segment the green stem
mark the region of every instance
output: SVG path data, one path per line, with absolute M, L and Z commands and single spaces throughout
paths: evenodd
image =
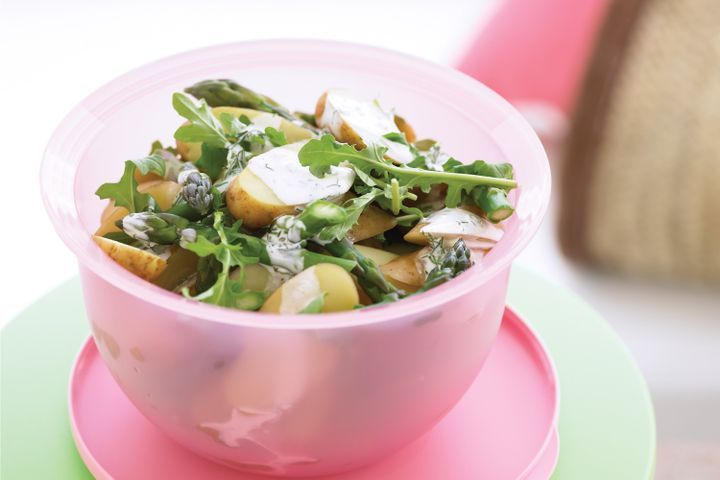
M 360 154 L 342 153 L 343 158 L 355 158 L 363 162 L 369 163 L 381 170 L 385 170 L 398 176 L 410 176 L 413 178 L 424 178 L 432 180 L 432 183 L 442 183 L 462 181 L 469 185 L 481 185 L 492 186 L 510 189 L 517 187 L 517 182 L 512 179 L 498 178 L 486 176 L 447 172 L 439 172 L 404 166 L 398 166 L 391 164 L 368 158 Z
M 401 203 L 400 192 L 400 188 L 399 183 L 396 178 L 391 178 L 391 191 L 392 195 L 391 202 L 391 209 L 392 213 L 396 216 L 400 213 Z
M 350 259 L 341 258 L 317 253 L 305 250 L 303 253 L 304 266 L 305 268 L 322 263 L 328 263 L 340 266 L 340 267 L 349 272 L 350 272 L 357 267 L 357 262 Z

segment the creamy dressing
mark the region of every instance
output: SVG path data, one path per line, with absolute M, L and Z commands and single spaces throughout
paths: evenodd
M 284 215 L 276 219 L 274 225 L 263 237 L 266 244 L 266 249 L 270 262 L 273 266 L 294 274 L 300 273 L 304 268 L 304 262 L 301 243 L 305 226 L 302 222 L 295 217 L 290 215 Z
M 362 140 L 366 146 L 377 144 L 387 148 L 386 156 L 402 164 L 411 162 L 414 158 L 408 146 L 387 139 L 383 136 L 392 132 L 401 133 L 394 121 L 394 114 L 384 111 L 377 102 L 372 102 L 357 98 L 348 92 L 340 90 L 328 90 L 325 105 L 321 118 L 317 119 L 319 126 L 327 128 L 337 137 L 342 137 L 342 128 L 344 124 L 352 129 Z
M 298 152 L 304 142 L 276 148 L 252 158 L 246 167 L 265 183 L 282 202 L 288 205 L 300 205 L 309 203 L 315 200 L 342 195 L 351 189 L 356 174 L 352 169 L 340 166 L 331 166 L 329 173 L 321 179 L 311 173 L 308 167 L 304 167 L 299 163 Z
M 420 230 L 423 234 L 435 237 L 442 237 L 446 239 L 453 239 L 462 238 L 470 249 L 490 249 L 502 238 L 504 232 L 501 228 L 476 214 L 460 208 L 445 208 L 430 215 L 424 220 Z

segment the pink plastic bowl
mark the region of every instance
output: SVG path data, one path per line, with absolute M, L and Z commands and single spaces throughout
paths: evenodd
M 49 143 L 42 167 L 41 180 L 45 204 L 59 235 L 78 258 L 87 312 L 99 351 L 116 380 L 138 409 L 162 431 L 197 454 L 246 471 L 287 476 L 315 476 L 355 468 L 392 452 L 425 433 L 457 403 L 476 376 L 496 336 L 503 311 L 511 262 L 529 241 L 540 224 L 550 196 L 550 172 L 540 141 L 522 117 L 504 100 L 484 86 L 455 70 L 401 54 L 365 46 L 328 42 L 285 40 L 230 44 L 180 54 L 140 68 L 114 80 L 84 100 L 63 121 Z M 189 301 L 143 281 L 114 263 L 91 241 L 104 205 L 93 193 L 100 183 L 118 178 L 124 160 L 142 155 L 155 138 L 168 142 L 180 121 L 170 105 L 170 94 L 196 81 L 212 77 L 233 78 L 293 108 L 312 112 L 315 100 L 327 87 L 345 87 L 394 107 L 409 120 L 420 135 L 436 138 L 458 159 L 512 162 L 520 185 L 514 194 L 517 212 L 507 224 L 505 239 L 480 263 L 452 282 L 419 296 L 378 308 L 336 314 L 291 316 L 239 312 Z

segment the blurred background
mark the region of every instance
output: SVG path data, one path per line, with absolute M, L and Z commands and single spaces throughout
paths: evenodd
M 377 45 L 459 67 L 501 93 L 523 112 L 541 137 L 549 153 L 555 179 L 553 208 L 539 235 L 517 263 L 577 293 L 605 316 L 637 359 L 652 392 L 658 420 L 658 479 L 720 479 L 720 116 L 720 2 L 713 0 L 586 0 L 320 1 L 165 0 L 116 2 L 3 0 L 0 4 L 0 51 L 4 73 L 0 78 L 4 101 L 0 119 L 5 177 L 2 190 L 5 204 L 0 241 L 2 259 L 0 326 L 32 302 L 77 273 L 74 258 L 54 234 L 40 202 L 37 177 L 45 143 L 63 116 L 87 94 L 116 76 L 159 57 L 212 44 L 243 40 L 296 37 L 333 39 Z

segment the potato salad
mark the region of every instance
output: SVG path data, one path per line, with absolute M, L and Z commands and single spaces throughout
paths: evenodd
M 341 89 L 330 89 L 320 95 L 313 113 L 292 112 L 272 99 L 230 80 L 204 80 L 172 96 L 172 106 L 181 118 L 171 147 L 155 141 L 145 157 L 126 161 L 119 182 L 102 184 L 95 193 L 108 202 L 93 240 L 123 268 L 156 285 L 193 300 L 235 309 L 288 314 L 336 312 L 395 302 L 438 286 L 464 273 L 503 237 L 502 223 L 515 211 L 507 196 L 516 185 L 512 164 L 456 160 L 432 139 L 419 139 L 408 121 L 375 101 Z

